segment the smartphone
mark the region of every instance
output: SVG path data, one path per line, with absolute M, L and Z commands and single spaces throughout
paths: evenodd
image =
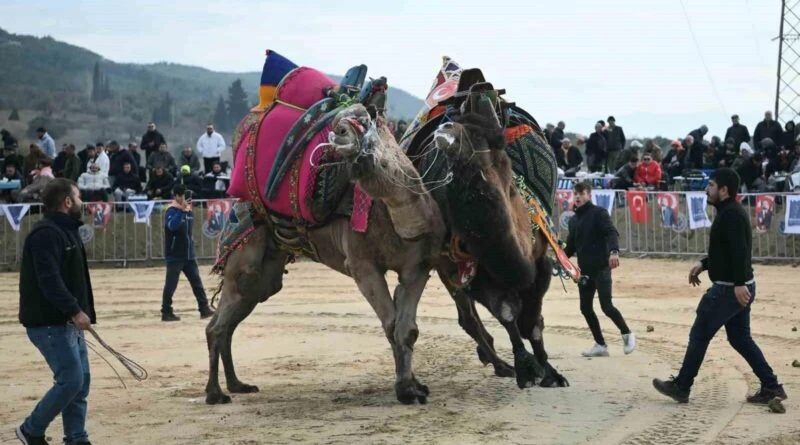
M 190 203 L 192 200 L 193 193 L 192 190 L 186 190 L 184 195 L 186 203 Z

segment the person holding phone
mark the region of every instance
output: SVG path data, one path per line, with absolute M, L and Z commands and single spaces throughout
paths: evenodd
M 750 310 L 756 295 L 756 286 L 752 265 L 752 232 L 749 213 L 735 200 L 740 184 L 740 176 L 731 168 L 718 168 L 712 176 L 706 189 L 709 203 L 716 207 L 716 215 L 710 229 L 708 255 L 693 265 L 689 272 L 688 281 L 693 287 L 701 284 L 699 276 L 706 269 L 712 283 L 698 303 L 695 320 L 689 334 L 689 342 L 681 368 L 677 376 L 666 380 L 654 379 L 653 384 L 657 391 L 681 403 L 688 403 L 691 388 L 698 373 L 710 343 L 720 328 L 725 327 L 729 343 L 748 363 L 760 381 L 761 387 L 756 393 L 746 398 L 747 403 L 764 404 L 775 398 L 783 400 L 787 398 L 786 392 L 751 335 L 750 322 Z
M 90 444 L 85 427 L 87 411 L 87 398 L 90 387 L 90 370 L 84 333 L 96 320 L 92 287 L 84 247 L 78 231 L 82 223 L 82 203 L 77 185 L 70 179 L 56 178 L 43 187 L 41 194 L 45 216 L 35 224 L 25 239 L 22 255 L 19 286 L 20 297 L 19 320 L 26 329 L 27 336 L 44 357 L 54 376 L 54 384 L 15 432 L 17 437 L 24 445 L 46 445 L 45 432 L 55 417 L 61 414 L 63 423 L 64 443 L 69 445 Z
M 162 296 L 162 322 L 180 321 L 180 317 L 174 314 L 172 306 L 172 299 L 182 271 L 189 281 L 196 299 L 201 318 L 204 319 L 212 316 L 214 312 L 209 306 L 207 298 L 196 261 L 192 235 L 193 218 L 192 201 L 192 191 L 186 189 L 184 185 L 179 184 L 174 187 L 174 199 L 166 210 L 164 232 L 166 271 L 166 278 Z

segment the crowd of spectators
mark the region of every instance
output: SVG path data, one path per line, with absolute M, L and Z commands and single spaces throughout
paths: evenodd
M 223 138 L 210 124 L 199 138 L 195 147 L 185 146 L 176 159 L 170 151 L 166 138 L 156 127 L 154 123 L 149 123 L 139 143 L 132 141 L 124 147 L 114 140 L 87 145 L 79 152 L 73 143 L 64 143 L 58 151 L 55 142 L 44 127 L 36 130 L 37 139 L 31 142 L 25 155 L 20 154 L 18 139 L 5 129 L 0 130 L 3 146 L 0 162 L 2 169 L 1 183 L 9 186 L 0 188 L 0 202 L 13 203 L 38 202 L 41 189 L 51 180 L 58 177 L 68 178 L 76 182 L 84 201 L 125 201 L 137 197 L 143 199 L 172 199 L 175 184 L 182 184 L 200 199 L 225 197 L 229 181 L 228 164 L 220 161 L 220 155 L 226 148 Z

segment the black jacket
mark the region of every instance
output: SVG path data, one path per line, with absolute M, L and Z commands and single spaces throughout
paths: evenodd
M 753 278 L 752 259 L 752 231 L 748 212 L 732 197 L 716 205 L 717 212 L 711 227 L 708 252 L 708 256 L 702 260 L 704 270 L 708 270 L 709 278 L 712 282 L 728 282 L 740 287 Z
M 777 121 L 773 120 L 771 121 L 762 121 L 756 126 L 753 137 L 754 148 L 758 151 L 762 150 L 761 141 L 765 138 L 771 138 L 776 144 L 780 143 L 782 137 L 783 131 L 780 124 Z
M 579 167 L 583 161 L 583 157 L 578 148 L 574 146 L 570 146 L 565 154 L 563 149 L 559 146 L 555 153 L 558 167 L 566 171 L 567 170 Z
M 745 125 L 739 124 L 735 124 L 727 129 L 725 136 L 722 140 L 726 141 L 731 137 L 734 141 L 734 146 L 738 148 L 742 142 L 750 142 L 751 136 L 748 129 Z
M 142 193 L 142 185 L 139 176 L 131 170 L 128 174 L 121 172 L 114 177 L 114 188 L 118 188 L 122 190 L 130 189 L 135 191 L 137 193 Z
M 131 169 L 133 173 L 138 175 L 138 164 L 131 153 L 131 152 L 126 149 L 119 149 L 117 152 L 113 153 L 110 159 L 110 163 L 108 175 L 110 177 L 115 177 L 123 172 L 123 167 L 126 162 L 131 164 Z
M 608 267 L 610 252 L 618 249 L 618 231 L 614 226 L 607 211 L 601 207 L 595 206 L 591 201 L 575 209 L 575 214 L 569 221 L 569 230 L 565 252 L 568 257 L 577 254 L 579 267 L 583 273 L 590 276 Z
M 25 240 L 22 257 L 19 286 L 20 298 L 19 321 L 26 327 L 37 327 L 66 324 L 75 315 L 83 310 L 94 324 L 96 319 L 92 289 L 84 247 L 77 230 L 83 224 L 60 212 L 46 213 L 44 218 L 35 224 Z
M 626 142 L 626 138 L 622 127 L 618 126 L 608 127 L 603 133 L 607 143 L 607 148 L 608 152 L 615 152 L 624 149 Z

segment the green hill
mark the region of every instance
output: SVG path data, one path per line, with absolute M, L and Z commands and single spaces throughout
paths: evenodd
M 46 124 L 58 141 L 82 144 L 99 138 L 138 139 L 150 119 L 161 119 L 160 127 L 170 142 L 181 144 L 194 142 L 208 121 L 213 121 L 220 96 L 228 101 L 231 84 L 239 78 L 250 106 L 256 102 L 260 72 L 235 73 L 217 72 L 202 68 L 171 63 L 142 64 L 120 63 L 108 60 L 89 50 L 46 37 L 41 38 L 11 34 L 0 28 L 0 124 L 19 131 L 23 126 L 25 134 L 16 134 L 21 138 L 30 138 L 30 121 L 7 122 L 11 109 L 20 109 L 23 117 L 35 116 L 37 124 Z M 400 89 L 391 88 L 389 98 L 389 115 L 395 119 L 413 117 L 422 105 L 422 100 Z M 263 61 L 255 58 L 252 66 L 259 68 Z M 376 77 L 386 73 L 369 73 Z M 353 65 L 361 62 L 354 57 Z

